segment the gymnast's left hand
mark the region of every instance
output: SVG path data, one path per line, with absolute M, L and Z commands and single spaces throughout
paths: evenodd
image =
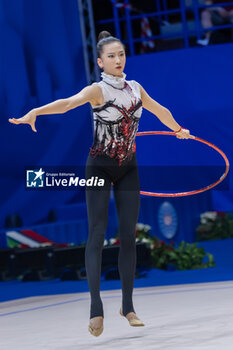
M 192 135 L 190 135 L 190 131 L 187 129 L 182 128 L 180 132 L 175 133 L 176 137 L 180 139 L 187 139 L 191 138 L 193 139 L 196 137 Z

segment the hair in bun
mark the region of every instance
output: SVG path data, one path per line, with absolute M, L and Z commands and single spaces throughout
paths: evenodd
M 123 43 L 117 38 L 113 37 L 108 31 L 103 31 L 98 34 L 97 50 L 97 54 L 98 58 L 100 58 L 103 50 L 103 46 L 107 44 L 109 44 L 113 42 L 117 42 L 121 44 L 122 44 L 123 48 L 124 47 Z
M 113 35 L 109 34 L 111 33 L 107 31 L 103 31 L 99 33 L 98 38 L 98 42 L 103 39 L 109 37 Z

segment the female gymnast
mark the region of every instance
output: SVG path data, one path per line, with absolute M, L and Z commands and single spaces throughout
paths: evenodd
M 86 189 L 86 196 L 89 230 L 85 253 L 85 264 L 91 299 L 89 324 L 88 329 L 92 335 L 99 336 L 103 331 L 104 314 L 102 301 L 100 295 L 100 286 L 102 251 L 108 219 L 108 212 L 111 184 L 113 184 L 114 194 L 118 217 L 120 245 L 118 261 L 118 266 L 122 287 L 122 302 L 120 310 L 120 314 L 128 319 L 130 326 L 144 326 L 144 323 L 136 315 L 132 300 L 136 263 L 136 248 L 135 239 L 136 225 L 139 212 L 140 190 L 135 145 L 136 134 L 143 107 L 158 117 L 161 122 L 175 132 L 177 139 L 187 139 L 192 137 L 187 129 L 182 128 L 174 119 L 170 111 L 151 98 L 140 84 L 133 80 L 127 82 L 124 70 L 126 60 L 125 47 L 119 39 L 105 31 L 100 33 L 97 44 L 98 64 L 103 71 L 101 74 L 102 80 L 86 87 L 75 95 L 65 99 L 60 99 L 38 108 L 33 109 L 19 119 L 12 118 L 8 121 L 15 124 L 25 123 L 30 125 L 33 131 L 37 132 L 35 125 L 36 118 L 40 115 L 63 113 L 89 102 L 93 108 L 94 128 L 94 141 L 90 149 L 87 160 L 85 177 L 89 178 L 94 175 L 105 180 L 103 189 Z

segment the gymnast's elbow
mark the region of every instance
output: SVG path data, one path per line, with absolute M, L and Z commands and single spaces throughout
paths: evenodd
M 154 113 L 161 122 L 163 122 L 169 120 L 171 117 L 172 116 L 170 111 L 165 107 L 161 106 L 156 112 L 157 113 Z

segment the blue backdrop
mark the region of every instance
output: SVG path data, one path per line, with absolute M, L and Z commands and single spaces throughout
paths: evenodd
M 84 200 L 84 193 L 75 191 L 25 191 L 25 166 L 68 165 L 72 166 L 85 164 L 86 158 L 92 142 L 92 122 L 89 105 L 83 106 L 62 115 L 39 116 L 36 123 L 37 133 L 32 132 L 29 126 L 22 125 L 16 126 L 8 122 L 9 117 L 20 117 L 32 108 L 40 106 L 60 98 L 65 98 L 79 92 L 86 84 L 78 9 L 76 0 L 4 1 L 0 2 L 1 43 L 0 66 L 1 145 L 0 204 L 0 227 L 4 228 L 4 221 L 7 214 L 18 213 L 22 218 L 25 225 L 43 222 L 51 208 Z M 192 134 L 214 143 L 224 151 L 232 162 L 232 147 L 233 131 L 232 108 L 233 44 L 164 52 L 128 58 L 126 69 L 127 79 L 134 79 L 141 83 L 152 97 L 171 111 L 177 122 L 190 130 Z M 213 150 L 192 140 L 178 140 L 174 137 L 164 136 L 137 138 L 137 151 L 139 165 L 158 166 L 223 165 L 221 157 Z M 217 188 L 205 194 L 175 201 L 184 215 L 189 224 L 194 216 L 196 221 L 198 212 L 208 209 L 224 210 L 229 211 L 233 210 L 232 187 L 221 190 Z M 145 110 L 140 123 L 140 130 L 170 130 L 154 116 Z M 161 199 L 149 198 L 147 204 L 149 209 L 142 208 L 142 212 L 151 214 L 150 218 L 145 216 L 146 223 L 152 224 L 155 219 L 155 211 Z M 192 183 L 186 174 L 183 181 L 192 188 Z M 144 188 L 156 191 L 159 182 L 154 181 L 153 188 Z M 141 186 L 149 186 L 145 177 L 141 181 Z M 174 181 L 174 177 L 171 173 L 166 181 Z M 209 203 L 203 207 L 200 203 Z M 203 180 L 200 176 L 200 187 Z
M 24 224 L 31 224 L 42 220 L 55 204 L 67 202 L 76 194 L 72 191 L 52 192 L 31 192 L 25 191 L 25 167 L 47 165 L 79 165 L 85 162 L 92 136 L 92 123 L 88 105 L 61 115 L 39 116 L 36 123 L 37 133 L 32 132 L 30 127 L 24 125 L 16 126 L 8 122 L 9 117 L 21 117 L 31 109 L 48 103 L 60 98 L 65 98 L 79 92 L 86 84 L 85 71 L 78 8 L 76 0 L 27 1 L 17 0 L 10 2 L 6 0 L 0 2 L 0 18 L 1 28 L 0 37 L 1 43 L 0 66 L 1 72 L 0 76 L 1 134 L 0 141 L 1 151 L 0 200 L 1 209 L 0 220 L 0 227 L 4 226 L 5 215 L 16 212 L 22 217 Z M 83 193 L 78 198 L 83 201 Z

